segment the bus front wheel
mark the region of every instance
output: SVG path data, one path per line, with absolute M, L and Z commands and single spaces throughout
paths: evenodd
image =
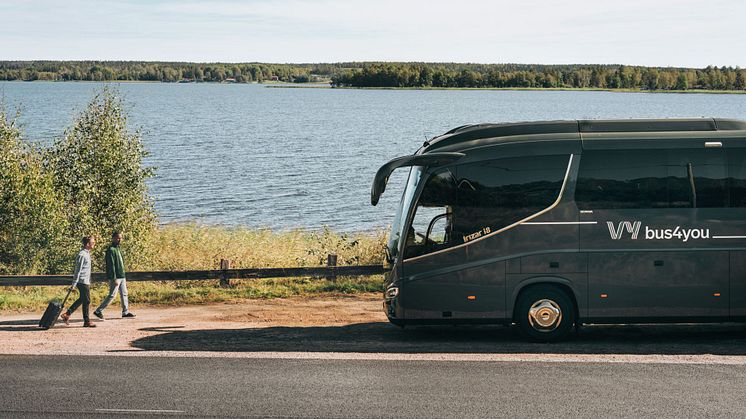
M 522 334 L 532 340 L 540 342 L 551 342 L 561 340 L 569 334 L 575 321 L 575 312 L 572 301 L 564 291 L 557 287 L 549 285 L 538 285 L 530 288 L 521 294 L 517 302 L 516 321 Z

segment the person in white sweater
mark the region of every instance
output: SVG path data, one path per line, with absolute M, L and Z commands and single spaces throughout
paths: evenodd
M 79 293 L 79 297 L 60 318 L 68 325 L 71 314 L 82 304 L 82 308 L 84 323 L 83 327 L 96 327 L 96 325 L 90 322 L 89 312 L 90 302 L 90 294 L 91 272 L 92 267 L 90 251 L 95 245 L 95 238 L 91 236 L 82 237 L 82 243 L 83 247 L 76 257 L 72 288 L 77 286 Z

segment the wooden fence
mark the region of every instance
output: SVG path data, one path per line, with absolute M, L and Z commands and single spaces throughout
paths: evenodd
M 383 266 L 376 265 L 336 266 L 336 255 L 329 255 L 327 266 L 315 267 L 269 268 L 257 268 L 231 269 L 229 261 L 221 260 L 221 269 L 214 270 L 127 272 L 127 281 L 161 281 L 202 280 L 220 280 L 221 286 L 230 286 L 230 279 L 282 278 L 287 277 L 324 277 L 334 279 L 338 276 L 369 276 L 383 273 Z M 40 286 L 69 285 L 72 281 L 72 275 L 14 275 L 12 276 L 0 276 L 0 286 Z M 106 282 L 105 273 L 92 273 L 92 282 Z

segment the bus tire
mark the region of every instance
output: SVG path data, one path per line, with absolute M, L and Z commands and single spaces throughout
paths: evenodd
M 539 285 L 533 286 L 521 293 L 516 305 L 516 322 L 522 334 L 533 341 L 542 342 L 554 342 L 566 338 L 575 323 L 575 308 L 571 298 L 561 288 L 551 285 Z

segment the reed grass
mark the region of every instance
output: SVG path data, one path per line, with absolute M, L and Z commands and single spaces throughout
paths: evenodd
M 383 248 L 386 236 L 384 232 L 350 234 L 338 233 L 328 228 L 323 228 L 319 231 L 295 230 L 284 232 L 277 232 L 267 229 L 251 229 L 244 227 L 205 226 L 193 223 L 187 224 L 171 224 L 160 227 L 153 236 L 147 246 L 147 254 L 138 270 L 175 270 L 218 269 L 221 259 L 229 259 L 233 268 L 288 267 L 308 267 L 325 265 L 328 253 L 338 254 L 338 265 L 378 264 L 382 262 Z

